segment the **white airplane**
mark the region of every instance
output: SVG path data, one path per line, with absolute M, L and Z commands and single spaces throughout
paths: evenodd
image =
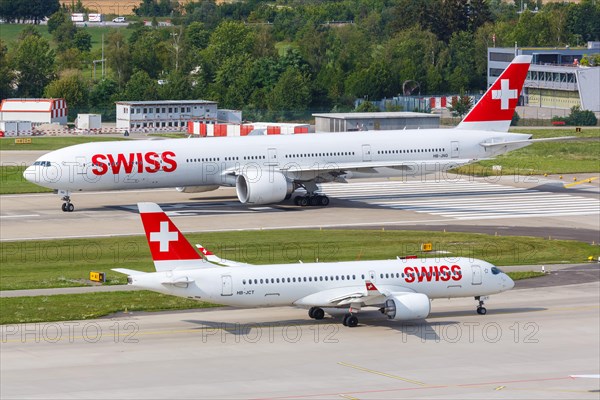
M 276 203 L 291 197 L 296 188 L 304 188 L 307 194 L 295 197 L 296 205 L 328 206 L 329 198 L 318 193 L 318 182 L 345 182 L 348 178 L 361 177 L 417 176 L 435 173 L 442 174 L 450 169 L 493 157 L 531 144 L 535 141 L 560 139 L 532 139 L 531 135 L 507 133 L 532 57 L 518 55 L 455 129 L 436 129 L 350 132 L 301 135 L 279 135 L 193 139 L 146 140 L 84 143 L 47 153 L 24 171 L 24 177 L 29 181 L 54 190 L 63 198 L 62 211 L 74 211 L 71 193 L 83 191 L 118 190 L 176 187 L 180 192 L 191 193 L 209 191 L 222 186 L 235 187 L 240 202 L 255 205 Z
M 447 259 L 439 258 L 420 259 L 416 257 L 397 258 L 393 260 L 259 265 L 249 265 L 219 258 L 201 246 L 205 260 L 185 238 L 170 219 L 156 203 L 139 203 L 138 207 L 156 270 L 150 273 L 121 268 L 112 270 L 128 275 L 128 284 L 141 288 L 177 296 L 227 305 L 252 307 L 293 306 L 308 308 L 309 317 L 319 320 L 325 317 L 325 310 L 347 311 L 343 319 L 344 326 L 355 327 L 359 322 L 355 314 L 365 307 L 376 307 L 391 320 L 400 321 L 425 318 L 430 314 L 430 300 L 438 298 L 473 297 L 478 301 L 477 312 L 485 315 L 484 296 L 505 291 L 514 287 L 513 280 L 495 266 L 482 260 L 462 258 Z

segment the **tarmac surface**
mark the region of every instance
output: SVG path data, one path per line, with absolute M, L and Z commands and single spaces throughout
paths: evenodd
M 600 287 L 597 281 L 583 284 L 514 290 L 491 297 L 486 303 L 488 315 L 476 315 L 474 299 L 436 300 L 426 321 L 387 321 L 378 311 L 359 313 L 360 325 L 356 328 L 342 327 L 339 317 L 315 321 L 308 319 L 305 310 L 283 307 L 267 309 L 215 309 L 189 312 L 128 314 L 114 318 L 56 323 L 2 326 L 1 388 L 0 395 L 3 399 L 94 398 L 337 399 L 457 398 L 464 399 L 598 399 L 599 379 L 570 379 L 571 374 L 598 374 L 600 355 Z

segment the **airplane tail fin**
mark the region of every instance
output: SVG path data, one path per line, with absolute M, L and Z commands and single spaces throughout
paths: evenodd
M 166 271 L 181 268 L 202 268 L 211 267 L 211 264 L 204 261 L 200 255 L 187 240 L 162 209 L 157 204 L 144 202 L 145 203 L 138 203 L 138 207 L 148 243 L 151 252 L 155 267 L 157 271 Z
M 528 55 L 521 55 L 514 58 L 511 63 L 497 79 L 491 87 L 487 90 L 483 96 L 464 118 L 457 127 L 457 129 L 474 130 L 490 130 L 503 132 L 507 132 L 509 127 L 528 72 L 532 57 Z

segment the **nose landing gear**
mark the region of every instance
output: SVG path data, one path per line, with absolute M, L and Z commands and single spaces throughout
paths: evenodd
M 482 298 L 481 296 L 477 296 L 476 295 L 475 300 L 478 301 L 477 312 L 480 315 L 484 315 L 487 313 L 487 309 L 484 306 L 484 300 L 487 298 Z
M 65 212 L 73 212 L 74 210 L 74 206 L 71 202 L 70 197 L 69 195 L 66 195 L 61 198 L 61 200 L 65 202 L 62 205 L 62 211 Z

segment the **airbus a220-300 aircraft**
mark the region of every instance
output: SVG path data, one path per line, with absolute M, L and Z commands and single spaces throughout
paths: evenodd
M 160 207 L 153 203 L 139 203 L 138 207 L 156 270 L 150 273 L 120 268 L 113 270 L 128 275 L 128 284 L 145 289 L 188 298 L 228 305 L 252 307 L 285 306 L 295 306 L 309 309 L 309 317 L 322 320 L 327 309 L 347 310 L 342 323 L 352 328 L 359 323 L 356 314 L 364 307 L 376 307 L 390 319 L 398 321 L 426 318 L 430 312 L 430 300 L 437 298 L 474 297 L 478 301 L 477 312 L 485 315 L 484 296 L 501 292 L 513 288 L 514 282 L 496 266 L 482 260 L 462 258 L 446 259 L 421 259 L 414 257 L 398 258 L 394 260 L 308 263 L 272 265 L 251 265 L 223 259 L 218 257 L 199 245 L 200 253 L 194 249 Z
M 279 135 L 198 139 L 142 140 L 79 144 L 45 154 L 24 171 L 24 177 L 29 181 L 55 190 L 63 199 L 62 211 L 74 211 L 70 194 L 81 191 L 115 190 L 176 187 L 180 191 L 191 193 L 213 190 L 221 186 L 235 187 L 239 200 L 243 203 L 258 205 L 281 202 L 299 188 L 304 188 L 307 194 L 295 197 L 296 205 L 329 205 L 329 198 L 318 193 L 318 182 L 344 182 L 350 177 L 413 176 L 444 172 L 455 167 L 490 158 L 528 145 L 537 140 L 555 140 L 551 139 L 532 139 L 531 135 L 507 133 L 532 57 L 518 55 L 455 129 L 431 129 L 329 133 L 302 135 Z

